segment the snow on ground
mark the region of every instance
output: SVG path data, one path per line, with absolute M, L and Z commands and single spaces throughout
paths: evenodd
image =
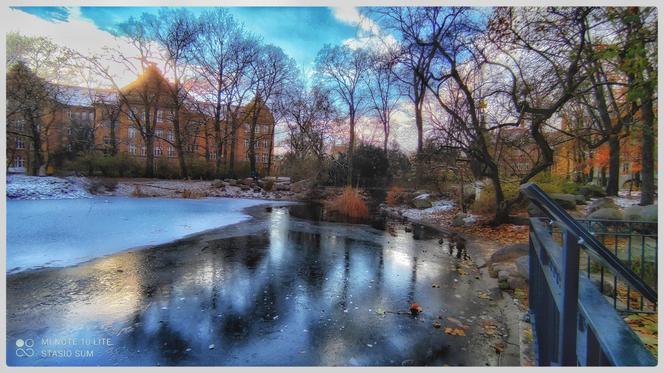
M 19 175 L 11 175 L 7 177 L 7 199 L 31 200 L 46 199 L 69 199 L 88 198 L 92 196 L 85 190 L 83 178 L 71 177 L 66 179 L 55 177 L 43 177 Z
M 640 191 L 635 191 L 630 193 L 629 191 L 620 191 L 618 196 L 610 197 L 619 207 L 624 208 L 636 205 L 638 205 L 640 201 Z
M 432 207 L 424 209 L 411 208 L 403 206 L 399 207 L 386 207 L 385 209 L 389 214 L 394 215 L 400 215 L 414 221 L 417 221 L 429 218 L 433 216 L 453 209 L 454 207 L 454 202 L 447 200 L 439 200 L 432 203 Z
M 211 198 L 207 199 L 137 198 L 97 196 L 91 198 L 60 200 L 7 200 L 7 272 L 15 272 L 38 267 L 58 267 L 71 265 L 138 246 L 165 243 L 201 231 L 233 224 L 247 220 L 250 216 L 242 212 L 244 208 L 267 202 L 258 200 Z

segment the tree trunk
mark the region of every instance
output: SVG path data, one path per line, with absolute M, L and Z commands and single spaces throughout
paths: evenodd
M 509 207 L 504 195 L 498 174 L 496 173 L 490 176 L 494 187 L 495 196 L 496 210 L 494 218 L 492 222 L 493 225 L 499 225 L 507 223 L 509 219 Z
M 416 96 L 415 103 L 415 121 L 417 132 L 417 140 L 416 165 L 416 187 L 419 187 L 422 182 L 424 172 L 423 169 L 423 158 L 422 160 L 423 152 L 423 120 L 422 109 L 423 97 L 419 96 Z
M 110 119 L 109 126 L 110 135 L 111 149 L 111 156 L 116 156 L 118 152 L 117 141 L 116 131 L 117 121 L 113 119 Z
M 260 108 L 256 108 L 252 116 L 252 120 L 250 125 L 249 144 L 248 154 L 250 163 L 250 176 L 256 180 L 258 176 L 256 165 L 256 150 L 255 152 L 256 144 L 256 130 L 258 118 L 260 112 Z
M 237 129 L 233 119 L 233 123 L 231 125 L 231 139 L 229 161 L 228 171 L 231 178 L 235 178 L 235 158 L 236 154 L 235 154 L 237 138 Z
M 42 152 L 41 153 L 42 142 L 41 135 L 38 123 L 34 123 L 34 118 L 31 124 L 32 139 L 33 151 L 33 160 L 31 163 L 31 175 L 35 176 L 39 176 L 39 171 L 44 162 Z
M 655 140 L 654 125 L 653 94 L 649 88 L 643 101 L 643 105 L 641 109 L 642 113 L 643 125 L 641 162 L 642 166 L 641 175 L 641 194 L 640 205 L 646 205 L 654 204 L 655 197 L 655 167 L 654 162 Z
M 348 186 L 352 186 L 353 166 L 353 158 L 355 142 L 355 113 L 353 108 L 351 108 L 350 113 L 350 139 L 348 153 L 348 169 L 347 182 Z
M 144 138 L 146 149 L 146 155 L 145 176 L 149 178 L 154 177 L 154 137 L 150 134 Z
M 606 191 L 607 195 L 612 196 L 617 196 L 619 188 L 620 162 L 620 145 L 618 136 L 615 134 L 611 134 L 608 141 L 609 149 L 609 170 L 608 179 L 606 187 Z
M 182 134 L 180 130 L 179 115 L 179 111 L 177 108 L 174 112 L 172 123 L 175 137 L 175 141 L 176 151 L 178 155 L 178 159 L 180 168 L 180 174 L 181 178 L 186 179 L 188 178 L 188 172 L 185 157 L 183 145 L 182 140 Z
M 271 131 L 269 140 L 268 155 L 268 162 L 267 166 L 266 175 L 271 175 L 272 165 L 273 160 L 274 140 L 275 125 L 274 122 L 271 126 Z

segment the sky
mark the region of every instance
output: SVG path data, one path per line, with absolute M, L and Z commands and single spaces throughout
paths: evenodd
M 265 43 L 270 43 L 282 48 L 284 52 L 295 60 L 301 70 L 308 76 L 313 72 L 315 59 L 318 52 L 325 44 L 344 44 L 354 47 L 363 46 L 370 42 L 371 37 L 379 32 L 379 25 L 362 15 L 357 7 L 348 6 L 340 7 L 228 7 L 229 12 L 249 31 L 262 38 Z M 128 45 L 119 44 L 113 34 L 118 30 L 117 26 L 131 17 L 138 17 L 144 12 L 155 13 L 159 12 L 159 7 L 87 7 L 83 6 L 59 7 L 34 6 L 34 7 L 10 7 L 6 29 L 30 36 L 45 36 L 59 44 L 86 54 L 101 54 L 103 46 L 116 47 L 126 55 L 132 55 L 136 52 Z M 410 132 L 412 128 L 408 125 L 399 125 L 410 123 L 411 116 L 403 112 L 393 114 L 393 138 L 398 138 L 403 149 L 414 149 L 416 141 Z M 374 140 L 378 134 L 373 125 L 367 125 L 364 132 L 357 134 L 362 138 Z M 136 77 L 129 74 L 117 74 L 123 78 L 118 80 L 121 86 L 133 81 Z M 204 11 L 206 7 L 187 7 L 194 15 Z

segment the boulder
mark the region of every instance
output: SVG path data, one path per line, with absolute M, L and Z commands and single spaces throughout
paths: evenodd
M 601 220 L 623 220 L 623 215 L 621 211 L 617 209 L 613 208 L 603 208 L 598 210 L 597 210 L 588 215 L 588 219 Z
M 587 199 L 592 198 L 599 198 L 606 197 L 606 193 L 602 187 L 598 185 L 591 184 L 587 184 L 578 188 L 577 191 L 586 197 Z
M 506 281 L 510 276 L 510 272 L 506 270 L 503 270 L 499 271 L 497 276 L 499 281 Z
M 239 185 L 241 190 L 243 191 L 247 191 L 251 189 L 249 185 L 243 184 L 241 184 Z
M 280 191 L 290 191 L 290 184 L 288 183 L 283 183 L 279 182 L 281 183 L 277 183 L 273 186 L 273 190 Z
M 515 272 L 516 268 L 514 264 L 512 263 L 493 263 L 488 267 L 489 269 L 489 273 L 490 277 L 494 278 L 498 278 L 498 276 L 501 271 L 505 271 L 509 273 Z
M 619 209 L 618 208 L 618 207 L 615 203 L 611 198 L 605 197 L 606 198 L 602 198 L 592 201 L 589 206 L 586 213 L 590 214 L 600 209 L 607 208 Z
M 530 217 L 545 217 L 546 215 L 541 209 L 532 203 L 528 203 L 527 207 L 527 211 Z
M 515 262 L 517 271 L 517 272 L 520 276 L 526 279 L 530 278 L 529 277 L 529 257 L 530 256 L 527 255 L 517 258 Z
M 214 188 L 224 188 L 226 184 L 224 181 L 217 179 L 216 179 L 211 182 L 211 186 Z
M 244 185 L 250 186 L 254 183 L 254 179 L 249 177 L 244 179 L 240 182 Z
M 528 283 L 526 279 L 520 276 L 511 276 L 507 278 L 507 283 L 511 289 L 521 289 L 526 288 L 528 287 Z
M 497 250 L 491 255 L 490 260 L 491 263 L 495 263 L 513 260 L 522 256 L 527 256 L 529 251 L 529 244 L 511 244 L 502 247 Z
M 577 202 L 575 196 L 571 194 L 553 193 L 549 195 L 551 198 L 565 209 L 568 210 L 573 210 L 576 208 Z
M 295 193 L 301 193 L 310 190 L 313 184 L 310 180 L 304 179 L 297 182 L 290 184 L 290 188 L 289 190 Z
M 587 204 L 587 200 L 584 195 L 576 194 L 572 195 L 575 197 L 576 203 L 578 205 L 585 205 Z
M 257 186 L 255 186 L 254 188 L 253 186 L 253 190 L 256 194 L 257 193 L 263 192 L 262 191 L 261 187 Z
M 483 258 L 478 258 L 474 260 L 475 264 L 477 268 L 483 268 L 487 266 L 487 263 L 485 259 Z
M 277 183 L 291 183 L 291 179 L 290 177 L 286 177 L 280 176 L 282 177 L 277 177 L 276 180 Z
M 459 214 L 455 215 L 451 222 L 451 225 L 456 227 L 465 225 L 465 223 L 464 219 L 468 217 L 468 215 L 464 213 L 457 213 Z
M 237 180 L 235 179 L 228 179 L 225 181 L 229 184 L 227 185 L 233 186 L 237 186 Z
M 423 209 L 432 207 L 432 203 L 430 195 L 425 193 L 426 194 L 421 194 L 416 196 L 412 201 L 412 203 L 415 207 L 419 209 Z
M 641 214 L 642 206 L 636 205 L 632 206 L 630 206 L 624 209 L 623 212 L 623 216 L 624 220 L 633 221 L 640 221 L 641 217 Z
M 648 206 L 643 206 L 641 207 L 640 216 L 640 221 L 651 222 L 657 222 L 658 220 L 658 216 L 657 205 L 646 205 Z

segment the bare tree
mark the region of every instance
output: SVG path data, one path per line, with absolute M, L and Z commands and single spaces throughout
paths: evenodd
M 394 53 L 388 51 L 384 53 L 376 52 L 371 57 L 371 67 L 365 80 L 369 94 L 371 107 L 376 117 L 382 126 L 383 132 L 383 150 L 387 155 L 392 115 L 399 101 L 401 93 L 395 69 L 398 61 Z
M 369 68 L 369 61 L 367 52 L 362 49 L 352 49 L 345 45 L 339 46 L 325 45 L 319 52 L 316 61 L 316 68 L 319 80 L 333 90 L 337 98 L 345 106 L 349 121 L 348 171 L 348 185 L 352 184 L 352 161 L 356 135 L 355 131 L 356 123 L 366 106 L 366 98 L 362 83 L 363 79 Z

